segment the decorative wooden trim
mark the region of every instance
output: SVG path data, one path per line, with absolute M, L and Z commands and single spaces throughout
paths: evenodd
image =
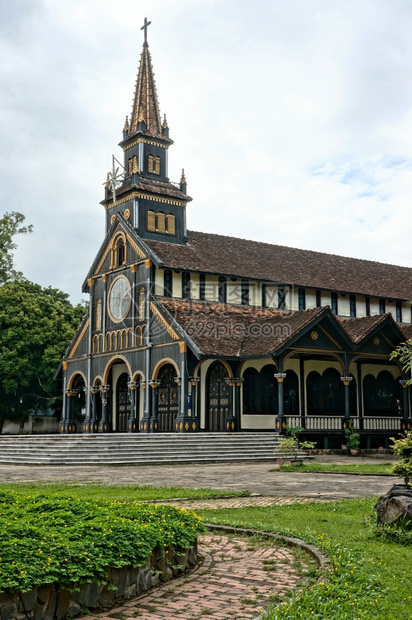
M 161 314 L 153 303 L 152 301 L 150 304 L 150 309 L 152 313 L 153 313 L 163 326 L 169 334 L 174 340 L 179 340 L 180 338 L 178 334 L 172 328 L 167 321 Z
M 342 350 L 342 348 L 337 342 L 326 330 L 319 322 L 317 326 L 332 342 L 333 342 L 338 349 Z
M 63 361 L 62 366 L 63 371 L 67 371 L 68 369 L 68 363 L 67 361 Z
M 129 201 L 134 198 L 146 199 L 155 202 L 185 207 L 188 201 L 186 201 L 158 196 L 139 191 L 135 191 L 125 197 L 119 199 L 114 202 L 110 202 L 104 206 L 105 210 L 110 210 L 124 203 Z
M 87 319 L 84 326 L 75 342 L 75 343 L 69 355 L 69 359 L 70 358 L 74 357 L 74 355 L 87 330 L 89 326 L 89 319 Z
M 179 347 L 180 353 L 186 353 L 187 351 L 187 346 L 185 342 L 179 342 Z
M 159 141 L 159 142 L 142 138 L 139 138 L 134 141 L 122 147 L 123 151 L 129 150 L 131 148 L 139 143 L 144 143 L 150 145 L 157 146 L 161 148 L 168 149 L 169 145 L 163 143 Z
M 148 259 L 147 258 L 144 262 L 146 268 L 149 269 L 153 266 L 153 264 L 152 260 Z
M 89 287 L 93 287 L 95 283 L 94 279 L 92 278 L 88 278 L 87 283 Z

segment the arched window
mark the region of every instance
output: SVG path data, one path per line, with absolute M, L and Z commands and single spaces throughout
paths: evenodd
M 247 414 L 257 413 L 258 386 L 259 372 L 253 368 L 249 368 L 244 372 L 243 379 L 244 377 L 243 388 L 243 412 Z
M 118 243 L 117 241 L 116 255 L 117 261 L 117 266 L 120 266 L 124 264 L 125 260 L 125 247 L 124 242 L 122 238 L 119 238 Z
M 370 373 L 364 377 L 363 382 L 363 395 L 364 411 L 364 415 L 376 415 L 376 380 Z
M 144 287 L 139 288 L 138 307 L 138 320 L 144 320 L 145 314 L 145 291 Z
M 294 415 L 299 415 L 299 388 L 298 377 L 294 371 L 288 370 L 284 382 L 283 392 L 284 396 L 284 410 L 285 414 Z
M 322 412 L 321 403 L 321 377 L 319 373 L 315 371 L 313 371 L 308 374 L 306 382 L 307 388 L 307 402 L 308 414 L 318 414 Z
M 100 330 L 102 326 L 102 303 L 101 299 L 98 299 L 96 305 L 96 322 L 95 326 L 96 330 Z
M 378 415 L 388 416 L 397 415 L 402 400 L 400 390 L 402 389 L 399 384 L 399 380 L 395 380 L 392 374 L 388 371 L 382 371 L 377 375 L 376 385 L 377 389 L 376 396 L 376 411 Z
M 271 365 L 267 365 L 259 372 L 253 368 L 247 368 L 243 376 L 244 380 L 243 387 L 243 410 L 245 414 L 277 414 L 278 410 L 278 387 L 277 382 L 274 377 L 275 366 Z
M 318 372 L 313 371 L 308 374 L 306 383 L 307 387 L 307 402 L 308 414 L 320 414 L 324 415 L 333 414 L 344 414 L 344 387 L 337 369 L 329 368 L 324 371 L 322 377 Z M 356 390 L 354 381 L 351 382 L 354 384 L 350 389 L 350 397 L 354 403 L 351 406 L 351 410 L 355 411 Z
M 326 414 L 332 413 L 335 414 L 339 414 L 344 412 L 343 389 L 343 384 L 340 378 L 340 373 L 336 370 L 332 368 L 328 368 L 322 375 L 322 412 Z

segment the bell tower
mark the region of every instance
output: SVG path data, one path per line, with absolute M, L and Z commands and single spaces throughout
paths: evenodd
M 161 119 L 154 76 L 147 38 L 147 30 L 150 23 L 146 18 L 143 26 L 144 40 L 137 77 L 131 116 L 126 118 L 123 130 L 123 138 L 119 145 L 124 153 L 123 165 L 113 158 L 113 171 L 109 173 L 105 186 L 105 198 L 102 202 L 106 210 L 106 234 L 117 213 L 122 213 L 142 238 L 181 244 L 187 244 L 186 225 L 186 205 L 191 199 L 186 192 L 186 178 L 183 170 L 180 183 L 171 183 L 168 177 L 168 151 L 173 142 L 170 138 L 166 115 Z

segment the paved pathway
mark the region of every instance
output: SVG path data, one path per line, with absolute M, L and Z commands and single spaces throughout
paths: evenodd
M 299 583 L 300 577 L 295 567 L 295 557 L 291 550 L 283 547 L 276 546 L 273 541 L 267 544 L 238 536 L 229 536 L 212 533 L 202 537 L 199 542 L 199 551 L 203 558 L 202 564 L 186 576 L 174 580 L 101 614 L 85 616 L 78 620 L 198 620 L 207 618 L 211 620 L 250 620 L 256 617 L 260 609 L 268 605 L 273 597 L 283 595 L 291 588 Z M 303 568 L 311 564 L 309 559 L 306 565 L 303 560 Z
M 261 463 L 221 463 L 180 465 L 136 466 L 20 466 L 0 465 L 0 481 L 5 482 L 60 482 L 138 485 L 147 484 L 167 486 L 181 486 L 187 488 L 212 488 L 220 490 L 247 490 L 252 493 L 268 496 L 318 498 L 333 500 L 355 498 L 370 497 L 386 493 L 394 478 L 375 476 L 353 476 L 342 474 L 281 473 L 277 471 L 269 471 L 275 464 Z M 352 463 L 369 462 L 376 462 L 377 457 L 368 458 L 338 457 L 315 457 L 321 462 L 348 461 Z M 392 457 L 384 456 L 378 459 L 384 462 L 390 461 Z

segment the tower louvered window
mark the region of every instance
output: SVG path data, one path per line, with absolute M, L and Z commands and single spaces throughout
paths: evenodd
M 150 231 L 156 231 L 156 214 L 154 211 L 150 210 L 147 213 L 147 229 Z
M 171 214 L 170 214 L 166 216 L 166 232 L 169 234 L 175 235 L 176 230 L 175 229 L 175 216 Z
M 160 212 L 156 214 L 156 218 L 157 222 L 156 230 L 161 233 L 165 233 L 166 231 L 166 218 L 164 212 Z

